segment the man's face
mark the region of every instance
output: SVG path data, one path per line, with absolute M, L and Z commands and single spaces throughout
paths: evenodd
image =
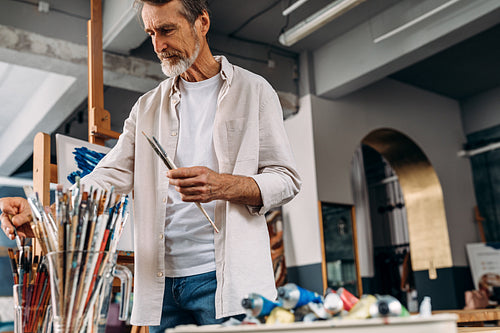
M 198 56 L 200 48 L 200 38 L 196 30 L 195 26 L 191 26 L 184 16 L 181 13 L 182 9 L 182 5 L 179 0 L 174 0 L 166 4 L 160 6 L 156 5 L 144 4 L 142 15 L 146 33 L 150 35 L 155 51 L 161 62 L 163 73 L 169 77 L 179 75 L 187 70 L 195 61 Z

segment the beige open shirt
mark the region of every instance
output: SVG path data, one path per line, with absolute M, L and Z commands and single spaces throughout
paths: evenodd
M 216 299 L 216 313 L 218 318 L 242 313 L 241 298 L 252 291 L 274 300 L 276 296 L 267 227 L 263 214 L 270 209 L 288 202 L 298 193 L 301 184 L 283 124 L 281 107 L 277 95 L 270 85 L 261 77 L 231 64 L 222 56 L 215 59 L 222 64 L 221 72 L 223 83 L 218 99 L 218 106 L 214 124 L 213 140 L 220 173 L 252 176 L 260 187 L 263 203 L 263 207 L 252 207 L 221 201 L 216 203 L 215 222 L 221 232 L 214 235 L 217 284 Z M 135 325 L 147 326 L 160 324 L 162 299 L 164 294 L 165 248 L 164 239 L 165 199 L 169 190 L 166 168 L 150 147 L 142 132 L 156 136 L 170 157 L 174 160 L 178 138 L 179 124 L 176 109 L 181 97 L 177 85 L 178 77 L 165 80 L 157 87 L 139 98 L 124 125 L 123 132 L 114 148 L 109 152 L 92 173 L 82 180 L 86 187 L 91 185 L 109 189 L 112 184 L 118 193 L 128 193 L 134 189 L 134 229 L 135 269 L 134 302 L 131 322 Z

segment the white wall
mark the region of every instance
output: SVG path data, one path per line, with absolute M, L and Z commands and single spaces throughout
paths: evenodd
M 500 86 L 477 95 L 468 99 L 462 103 L 462 114 L 464 125 L 464 131 L 466 135 L 500 124 Z
M 467 266 L 465 244 L 479 240 L 473 217 L 473 209 L 475 202 L 471 170 L 468 160 L 456 156 L 464 141 L 459 104 L 454 100 L 412 87 L 390 79 L 385 79 L 359 91 L 334 101 L 327 100 L 312 96 L 311 102 L 318 194 L 319 200 L 336 203 L 353 204 L 350 180 L 351 162 L 355 148 L 368 133 L 379 128 L 390 128 L 400 131 L 412 139 L 424 152 L 435 169 L 443 188 L 444 200 L 454 266 Z M 304 233 L 299 242 L 303 244 L 316 242 L 317 238 Z M 304 132 L 299 132 L 300 139 L 304 137 Z M 292 232 L 297 222 L 292 219 L 293 223 Z M 321 257 L 317 256 L 317 262 L 321 261 Z
M 453 266 L 467 266 L 465 244 L 479 241 L 479 234 L 474 219 L 473 208 L 476 204 L 471 169 L 468 159 L 456 157 L 466 140 L 466 134 L 500 124 L 500 87 L 471 98 L 460 105 L 457 101 L 388 79 L 376 80 L 470 36 L 498 22 L 499 2 L 488 0 L 479 4 L 462 3 L 449 7 L 445 11 L 391 39 L 375 45 L 373 41 L 374 27 L 381 22 L 389 23 L 406 18 L 407 10 L 401 11 L 402 15 L 393 15 L 390 19 L 376 18 L 315 50 L 301 53 L 299 91 L 301 96 L 312 94 L 307 99 L 303 98 L 300 112 L 295 121 L 305 118 L 304 112 L 311 112 L 313 121 L 314 162 L 301 161 L 305 187 L 311 180 L 311 186 L 317 187 L 316 192 L 311 189 L 309 194 L 321 201 L 349 204 L 353 204 L 350 176 L 353 152 L 363 138 L 371 131 L 385 127 L 396 129 L 411 138 L 424 152 L 434 167 L 442 186 L 453 262 Z M 287 244 L 293 243 L 293 249 L 288 248 L 292 266 L 321 261 L 321 253 L 310 247 L 319 240 L 319 227 L 303 222 L 317 218 L 317 208 L 313 208 L 313 203 L 301 198 L 302 194 L 287 206 L 290 223 Z M 310 131 L 305 122 L 300 124 L 301 132 L 296 129 L 288 132 L 294 148 L 303 153 L 308 152 L 300 140 L 309 139 Z M 357 87 L 365 86 L 369 82 L 376 82 L 356 92 Z M 443 30 L 455 28 L 454 34 Z M 409 0 L 403 3 L 420 6 Z M 314 94 L 333 99 L 329 100 L 318 97 Z M 309 179 L 314 174 L 318 174 L 314 180 Z M 352 52 L 361 49 L 368 52 Z M 312 103 L 308 108 L 304 102 Z
M 283 206 L 283 211 L 285 224 L 284 227 L 284 234 L 285 256 L 288 266 L 299 266 L 312 264 L 321 262 L 321 248 L 319 226 L 319 214 L 316 177 L 316 169 L 314 153 L 314 146 L 311 107 L 311 95 L 300 98 L 300 109 L 297 115 L 287 119 L 285 122 L 285 126 L 296 161 L 298 170 L 302 180 L 302 188 L 298 195 L 289 203 Z

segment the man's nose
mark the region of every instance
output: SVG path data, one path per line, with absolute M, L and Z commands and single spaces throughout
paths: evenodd
M 159 53 L 165 51 L 167 48 L 168 47 L 165 39 L 160 36 L 154 36 L 153 41 L 153 46 L 156 53 Z

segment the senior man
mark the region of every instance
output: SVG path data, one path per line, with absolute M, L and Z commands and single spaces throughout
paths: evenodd
M 246 293 L 255 292 L 274 300 L 276 293 L 267 228 L 264 213 L 291 200 L 300 190 L 300 180 L 284 128 L 280 103 L 274 90 L 262 77 L 229 63 L 225 57 L 212 55 L 206 37 L 211 23 L 206 0 L 144 0 L 136 2 L 139 6 L 145 31 L 150 37 L 167 79 L 138 99 L 124 125 L 123 132 L 114 148 L 105 156 L 92 173 L 82 179 L 82 184 L 109 189 L 112 185 L 119 194 L 134 191 L 135 280 L 132 319 L 133 325 L 150 326 L 150 332 L 157 332 L 182 324 L 219 324 L 230 317 L 242 314 L 241 299 Z M 149 146 L 141 132 L 156 136 L 179 168 L 169 171 Z M 0 208 L 6 211 L 23 211 L 19 199 L 5 198 Z M 216 233 L 193 202 L 201 202 L 221 232 Z M 11 220 L 6 214 L 1 219 L 4 230 L 11 227 Z M 14 224 L 20 225 L 23 217 L 13 217 Z

